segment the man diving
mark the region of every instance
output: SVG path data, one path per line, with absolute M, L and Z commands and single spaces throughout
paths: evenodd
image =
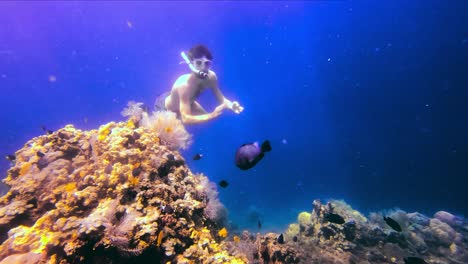
M 196 45 L 189 50 L 187 56 L 183 51 L 181 55 L 192 71 L 191 73 L 180 76 L 173 85 L 171 91 L 162 95 L 156 99 L 155 106 L 155 110 L 168 110 L 176 113 L 184 124 L 191 124 L 202 123 L 213 119 L 217 117 L 222 113 L 224 109 L 229 109 L 238 114 L 242 112 L 244 108 L 237 102 L 226 99 L 219 88 L 217 77 L 214 71 L 210 70 L 212 64 L 213 56 L 207 47 L 203 45 Z M 201 93 L 208 88 L 212 90 L 219 104 L 212 113 L 208 113 L 196 100 Z

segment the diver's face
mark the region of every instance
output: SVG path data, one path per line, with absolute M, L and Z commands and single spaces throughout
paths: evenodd
M 212 65 L 212 61 L 207 59 L 204 55 L 202 58 L 196 58 L 192 60 L 192 63 L 197 70 L 205 72 L 208 72 Z

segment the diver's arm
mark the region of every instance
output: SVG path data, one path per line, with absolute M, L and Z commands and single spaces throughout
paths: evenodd
M 224 109 L 224 105 L 218 106 L 213 112 L 200 115 L 192 115 L 191 110 L 190 101 L 186 95 L 180 94 L 180 103 L 179 110 L 181 115 L 181 119 L 183 123 L 188 124 L 195 124 L 205 122 L 210 120 L 220 115 L 223 109 Z

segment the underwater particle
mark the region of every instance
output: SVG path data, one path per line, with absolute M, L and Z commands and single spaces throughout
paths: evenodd
M 225 188 L 230 184 L 225 180 L 222 180 L 218 183 L 220 187 Z
M 393 229 L 398 232 L 401 232 L 402 230 L 400 225 L 393 219 L 389 217 L 385 217 L 385 215 L 383 218 L 386 223 Z
M 133 28 L 133 23 L 132 22 L 127 20 L 126 23 L 128 28 Z
M 288 144 L 288 143 L 286 139 L 282 139 L 281 143 L 282 141 L 282 144 Z
M 280 244 L 284 244 L 284 237 L 282 233 L 277 237 L 277 242 Z
M 337 224 L 341 224 L 345 223 L 345 221 L 343 217 L 337 214 L 333 213 L 327 213 L 324 217 L 327 221 L 333 223 Z
M 48 78 L 49 82 L 51 82 L 52 83 L 57 81 L 57 79 L 55 75 L 49 75 Z
M 235 160 L 236 166 L 242 170 L 247 170 L 253 167 L 264 157 L 264 153 L 272 150 L 269 140 L 265 140 L 260 147 L 258 142 L 250 143 L 241 145 L 238 149 L 235 156 Z
M 218 231 L 218 235 L 223 238 L 227 237 L 228 233 L 227 229 L 224 227 L 222 229 Z
M 327 61 L 330 62 L 331 62 L 331 58 L 328 58 Z
M 421 258 L 417 257 L 407 257 L 405 258 L 404 259 L 404 263 L 407 264 L 426 264 L 428 263 Z
M 200 160 L 203 156 L 204 155 L 198 153 L 193 156 L 193 160 Z

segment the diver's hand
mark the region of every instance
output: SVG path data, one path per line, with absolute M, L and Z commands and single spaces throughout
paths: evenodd
M 230 108 L 233 112 L 237 114 L 241 113 L 244 109 L 237 101 L 233 101 L 235 102 L 232 102 L 232 104 Z
M 226 105 L 224 104 L 220 104 L 222 105 L 217 106 L 214 111 L 210 114 L 212 119 L 218 117 L 223 111 L 226 107 Z

